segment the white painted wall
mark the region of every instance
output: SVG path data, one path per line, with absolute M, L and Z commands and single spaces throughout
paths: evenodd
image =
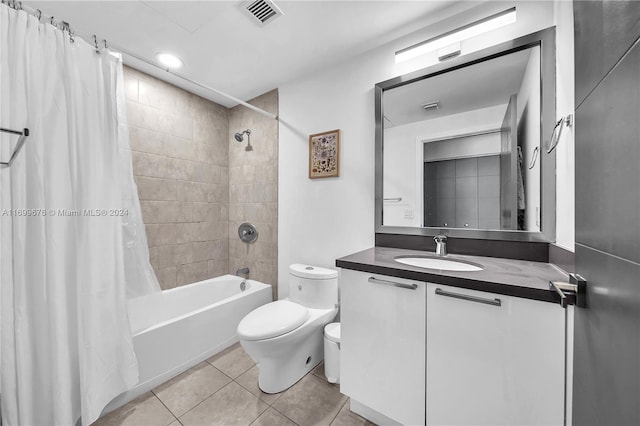
M 517 23 L 464 42 L 461 47 L 464 54 L 512 39 L 554 25 L 554 3 L 542 1 L 498 1 L 479 3 L 458 3 L 443 13 L 434 15 L 431 22 L 425 22 L 425 28 L 410 35 L 340 63 L 318 64 L 318 72 L 280 87 L 279 166 L 279 207 L 278 264 L 279 298 L 288 296 L 288 264 L 301 262 L 335 268 L 335 259 L 374 246 L 374 101 L 373 88 L 375 83 L 434 64 L 437 60 L 435 53 L 396 65 L 393 60 L 395 51 L 513 6 L 517 7 Z M 341 129 L 341 176 L 336 178 L 309 180 L 308 175 L 308 135 L 337 128 Z M 445 12 L 458 14 L 444 19 Z M 561 36 L 569 38 L 569 31 L 564 31 Z M 559 187 L 566 184 L 560 180 Z M 570 208 L 562 203 L 562 208 Z
M 556 244 L 573 252 L 575 240 L 575 156 L 574 127 L 564 129 L 556 150 L 557 165 L 556 170 L 557 187 L 556 200 Z M 556 114 L 558 119 L 569 114 L 574 114 L 575 108 L 574 95 L 575 91 L 574 76 L 574 54 L 573 1 L 555 1 L 554 6 L 554 11 L 556 30 Z

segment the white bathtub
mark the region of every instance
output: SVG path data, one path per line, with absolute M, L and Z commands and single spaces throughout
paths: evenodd
M 128 305 L 128 309 L 133 338 L 134 347 L 139 367 L 139 381 L 136 386 L 112 400 L 102 413 L 114 410 L 180 373 L 216 354 L 238 341 L 236 330 L 241 319 L 253 309 L 272 301 L 272 290 L 270 285 L 229 275 L 219 277 L 130 300 Z M 241 291 L 241 285 L 244 281 L 246 288 Z

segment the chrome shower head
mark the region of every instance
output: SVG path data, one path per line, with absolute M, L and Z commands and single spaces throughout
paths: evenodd
M 244 138 L 244 134 L 247 134 L 248 136 L 251 134 L 251 130 L 250 129 L 246 129 L 246 130 L 240 133 L 236 133 L 235 132 L 234 137 L 238 142 L 242 142 Z

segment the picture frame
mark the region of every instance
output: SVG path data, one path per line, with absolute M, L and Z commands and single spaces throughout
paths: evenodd
M 339 177 L 340 167 L 340 130 L 336 129 L 319 133 L 313 134 L 309 136 L 309 178 L 313 179 L 333 177 Z

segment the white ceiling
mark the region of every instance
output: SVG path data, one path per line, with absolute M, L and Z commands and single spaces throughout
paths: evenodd
M 456 1 L 289 1 L 276 0 L 284 15 L 261 27 L 241 10 L 241 1 L 23 1 L 27 6 L 41 10 L 45 16 L 52 16 L 67 21 L 76 32 L 83 36 L 97 35 L 98 39 L 106 39 L 112 48 L 120 47 L 142 57 L 153 60 L 157 52 L 171 52 L 180 57 L 186 65 L 178 72 L 193 80 L 244 100 L 248 100 L 291 81 L 354 56 L 419 29 L 435 14 L 442 14 L 443 18 Z M 125 56 L 126 63 L 228 107 L 233 106 L 235 102 L 183 82 L 167 73 Z
M 428 120 L 497 105 L 507 104 L 511 95 L 519 92 L 532 51 L 540 48 L 534 47 L 445 73 L 393 89 L 384 92 L 384 113 L 386 120 L 386 127 L 392 127 L 419 121 Z M 422 105 L 438 101 L 439 110 L 423 110 Z

